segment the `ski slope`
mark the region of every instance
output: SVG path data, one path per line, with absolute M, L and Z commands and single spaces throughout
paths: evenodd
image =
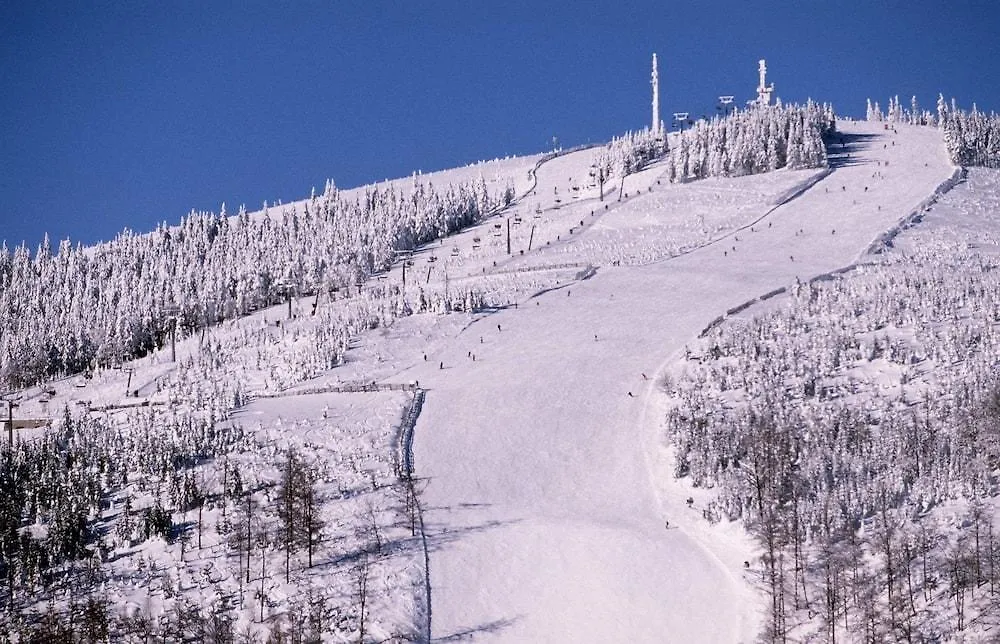
M 425 620 L 421 545 L 394 517 L 388 484 L 402 394 L 335 392 L 338 385 L 374 382 L 399 385 L 418 382 L 428 393 L 415 429 L 414 454 L 430 550 L 431 624 L 433 641 L 572 642 L 751 642 L 759 633 L 764 609 L 758 570 L 743 570 L 758 554 L 740 525 L 709 525 L 700 512 L 713 493 L 671 479 L 670 454 L 661 441 L 662 400 L 657 375 L 712 321 L 764 293 L 852 264 L 879 238 L 917 208 L 952 172 L 936 129 L 898 125 L 898 135 L 876 124 L 840 123 L 846 146 L 835 146 L 832 171 L 781 171 L 749 177 L 669 184 L 657 165 L 599 189 L 589 173 L 598 151 L 590 148 L 554 157 L 512 159 L 433 175 L 436 184 L 482 173 L 492 183 L 512 175 L 520 200 L 498 216 L 414 252 L 404 280 L 403 262 L 371 281 L 403 285 L 412 303 L 416 292 L 478 289 L 504 305 L 490 313 L 409 315 L 356 337 L 344 364 L 302 384 L 286 365 L 290 353 L 315 351 L 298 333 L 316 325 L 310 298 L 292 300 L 293 320 L 280 305 L 177 342 L 179 363 L 211 348 L 229 356 L 212 378 L 241 385 L 255 400 L 234 419 L 256 428 L 268 450 L 243 464 L 256 480 L 277 480 L 276 463 L 288 444 L 314 451 L 330 463 L 329 502 L 324 510 L 331 532 L 327 564 L 308 573 L 309 585 L 350 603 L 354 553 L 363 549 L 374 516 L 400 547 L 373 567 L 373 634 L 389 637 Z M 117 422 L 144 404 L 168 409 L 185 380 L 167 348 L 118 369 L 78 376 L 23 392 L 19 413 L 28 418 L 51 417 L 64 407 L 89 409 Z M 206 552 L 181 557 L 179 545 L 142 544 L 123 553 L 121 571 L 140 557 L 151 557 L 196 599 L 200 571 L 220 541 L 208 530 Z M 284 559 L 277 549 L 268 556 L 266 626 L 280 620 L 296 590 L 274 578 Z M 154 585 L 138 582 L 115 595 L 130 605 L 168 606 Z M 257 624 L 258 601 L 247 600 L 238 624 Z M 237 572 L 218 568 L 219 588 L 237 589 Z M 351 306 L 351 299 L 323 302 L 330 310 Z
M 709 526 L 683 502 L 692 491 L 669 478 L 668 455 L 660 444 L 656 373 L 714 318 L 758 295 L 854 263 L 875 238 L 901 220 L 953 173 L 935 129 L 900 126 L 898 135 L 877 125 L 841 122 L 846 145 L 833 160 L 833 171 L 799 196 L 775 208 L 765 202 L 728 225 L 736 229 L 701 230 L 676 250 L 611 262 L 593 255 L 596 274 L 582 282 L 572 280 L 476 321 L 395 376 L 418 381 L 429 391 L 415 431 L 416 472 L 427 479 L 424 502 L 431 551 L 432 631 L 435 640 L 527 642 L 749 642 L 757 637 L 762 608 L 741 563 L 753 557 L 752 545 L 736 526 Z M 552 210 L 565 227 L 592 218 L 574 232 L 545 232 L 545 250 L 513 259 L 523 270 L 551 265 L 554 249 L 573 243 L 587 249 L 587 239 L 646 221 L 653 250 L 664 243 L 653 231 L 685 215 L 662 193 L 690 194 L 691 186 L 660 186 L 655 167 L 604 193 L 612 207 L 604 211 L 594 189 L 569 203 L 554 203 L 557 193 L 586 171 L 593 151 L 581 151 L 540 166 L 537 187 L 520 205 L 525 213 Z M 764 186 L 777 200 L 796 184 L 817 177 L 775 172 L 788 184 Z M 724 215 L 727 202 L 705 190 L 697 205 L 712 217 Z M 632 196 L 618 203 L 618 187 Z

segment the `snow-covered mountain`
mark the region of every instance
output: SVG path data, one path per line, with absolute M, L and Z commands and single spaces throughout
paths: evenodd
M 354 191 L 336 190 L 259 214 L 198 214 L 147 235 L 126 234 L 101 248 L 0 252 L 0 311 L 11 309 L 0 345 L 18 441 L 4 468 L 2 622 L 10 639 L 76 637 L 99 641 L 254 641 L 751 642 L 763 634 L 770 641 L 990 641 L 997 631 L 1000 549 L 994 537 L 1000 444 L 995 363 L 1000 304 L 995 295 L 998 178 L 994 170 L 962 170 L 948 156 L 949 128 L 892 120 L 832 121 L 832 109 L 812 105 L 737 116 L 662 138 L 640 131 L 602 146 L 488 163 Z

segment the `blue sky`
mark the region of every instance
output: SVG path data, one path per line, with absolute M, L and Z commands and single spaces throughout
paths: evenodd
M 564 146 L 603 139 L 645 125 L 649 112 L 649 58 L 655 50 L 660 58 L 662 112 L 711 113 L 720 93 L 752 98 L 758 58 L 766 58 L 776 94 L 786 101 L 829 100 L 841 114 L 862 116 L 866 96 L 885 102 L 892 93 L 932 106 L 939 90 L 962 105 L 1000 111 L 1000 5 L 992 2 L 813 2 L 543 2 L 255 2 L 59 2 L 0 0 L 0 240 L 35 248 L 43 236 L 93 243 L 127 228 L 145 232 L 161 221 L 174 223 L 191 210 L 212 210 L 301 198 L 330 178 L 344 187 L 496 157 L 544 150 L 555 135 Z

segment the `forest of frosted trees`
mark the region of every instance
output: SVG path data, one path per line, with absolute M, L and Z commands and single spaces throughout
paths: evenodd
M 301 452 L 230 421 L 226 393 L 209 387 L 185 397 L 182 406 L 136 406 L 111 421 L 98 415 L 77 416 L 67 413 L 42 438 L 20 442 L 0 465 L 0 479 L 6 492 L 0 499 L 0 630 L 14 641 L 258 642 L 252 631 L 236 628 L 241 616 L 268 617 L 273 641 L 319 641 L 332 635 L 351 641 L 377 623 L 413 639 L 412 624 L 398 623 L 385 608 L 387 593 L 405 605 L 413 564 L 415 490 L 393 472 L 390 427 L 375 428 L 362 438 L 371 442 L 379 469 L 360 469 L 357 454 L 337 453 L 306 443 Z M 402 577 L 400 589 L 369 589 L 360 596 L 344 592 L 344 587 L 376 575 Z M 345 567 L 343 583 L 317 585 L 313 565 Z M 121 602 L 137 591 L 156 600 L 158 610 L 144 604 L 123 612 Z M 335 425 L 324 429 L 342 437 L 351 429 Z M 381 599 L 383 615 L 364 605 Z M 364 566 L 342 566 L 356 556 Z M 107 569 L 119 558 L 131 563 Z M 292 590 L 294 595 L 281 605 L 277 601 Z M 390 538 L 396 542 L 391 551 L 383 543 Z M 222 375 L 218 370 L 205 373 L 211 379 Z
M 734 113 L 728 117 L 697 121 L 694 126 L 681 132 L 670 150 L 668 172 L 672 181 L 680 181 L 710 177 L 728 177 L 749 175 L 785 168 L 794 169 L 824 167 L 827 163 L 826 151 L 823 137 L 835 131 L 835 117 L 831 106 L 810 102 L 805 105 L 779 105 L 758 107 Z
M 180 334 L 280 302 L 285 296 L 329 292 L 358 284 L 391 264 L 397 251 L 411 248 L 468 226 L 514 197 L 509 185 L 499 194 L 490 192 L 484 179 L 441 190 L 416 178 L 411 191 L 372 186 L 358 200 L 346 200 L 330 181 L 325 190 L 298 207 L 282 208 L 280 215 L 249 216 L 243 208 L 237 215 L 192 212 L 176 227 L 162 226 L 148 235 L 125 231 L 112 241 L 85 249 L 64 240 L 54 252 L 47 238 L 33 255 L 26 246 L 0 248 L 0 388 L 24 387 L 61 374 L 78 373 L 94 366 L 113 366 L 162 346 L 175 321 Z
M 942 123 L 943 134 L 946 147 L 953 162 L 960 165 L 1000 168 L 1000 117 L 994 113 L 986 114 L 979 111 L 975 106 L 968 112 L 953 107 L 945 111 Z
M 689 351 L 681 369 L 667 385 L 675 402 L 668 419 L 668 434 L 676 454 L 675 475 L 716 490 L 715 500 L 702 510 L 705 518 L 742 520 L 761 548 L 761 580 L 771 599 L 766 636 L 776 642 L 802 636 L 808 615 L 821 615 L 825 641 L 835 642 L 849 632 L 866 642 L 932 641 L 997 607 L 1000 596 L 1000 535 L 996 535 L 986 501 L 997 494 L 997 469 L 1000 464 L 1000 377 L 995 360 L 1000 348 L 1000 279 L 992 256 L 967 250 L 965 244 L 928 245 L 917 253 L 896 255 L 837 279 L 798 285 L 785 307 L 742 323 L 738 320 L 712 330 Z
M 810 101 L 805 105 L 780 105 L 755 107 L 726 116 L 698 120 L 688 129 L 666 138 L 648 128 L 612 140 L 597 161 L 604 177 L 620 177 L 639 171 L 652 161 L 663 159 L 670 181 L 684 181 L 712 177 L 735 177 L 771 171 L 783 168 L 795 169 L 825 167 L 827 162 L 824 138 L 835 130 L 835 114 L 831 106 Z
M 162 346 L 175 326 L 179 335 L 271 305 L 293 294 L 301 296 L 349 288 L 391 265 L 397 253 L 466 227 L 514 198 L 510 183 L 500 192 L 491 193 L 484 179 L 441 190 L 416 178 L 410 191 L 372 186 L 357 200 L 345 200 L 332 183 L 300 206 L 252 217 L 242 207 L 237 215 L 193 212 L 176 227 L 163 226 L 142 235 L 125 230 L 112 241 L 85 249 L 64 240 L 54 249 L 47 238 L 33 254 L 27 247 L 0 247 L 0 385 L 9 388 L 25 387 L 59 375 L 116 365 Z M 788 167 L 817 167 L 826 164 L 822 136 L 833 128 L 833 109 L 810 102 L 804 106 L 769 106 L 699 123 L 679 135 L 672 149 L 647 130 L 611 140 L 598 163 L 606 177 L 627 175 L 666 155 L 672 181 L 713 176 L 738 176 Z
M 28 639 L 103 638 L 231 641 L 239 612 L 252 608 L 263 616 L 279 581 L 263 564 L 284 548 L 286 585 L 307 587 L 315 543 L 323 530 L 323 558 L 364 556 L 364 574 L 398 575 L 412 567 L 409 549 L 382 552 L 382 514 L 415 506 L 393 469 L 392 425 L 380 425 L 364 441 L 372 452 L 365 462 L 381 464 L 376 471 L 362 471 L 359 454 L 311 449 L 308 460 L 276 451 L 274 443 L 229 422 L 230 413 L 246 403 L 248 385 L 280 390 L 338 365 L 352 338 L 409 311 L 398 286 L 368 279 L 394 262 L 397 250 L 410 249 L 479 221 L 513 199 L 512 183 L 491 192 L 483 179 L 440 190 L 417 176 L 406 189 L 372 185 L 357 199 L 348 199 L 331 184 L 305 202 L 257 214 L 193 213 L 175 227 L 162 226 L 147 235 L 125 231 L 113 241 L 84 249 L 63 241 L 55 251 L 46 240 L 33 255 L 24 247 L 0 250 L 0 390 L 24 387 L 63 375 L 86 371 L 97 382 L 106 370 L 164 346 L 175 323 L 178 338 L 198 331 L 197 349 L 180 358 L 125 405 L 112 417 L 87 407 L 64 410 L 41 439 L 22 441 L 0 464 L 0 480 L 9 492 L 0 499 L 0 623 L 5 631 Z M 374 615 L 363 599 L 379 600 L 381 590 L 362 593 L 362 605 L 342 601 L 343 589 L 318 588 L 287 606 L 287 618 L 303 622 L 277 624 L 275 633 L 359 633 L 383 621 L 383 631 L 411 626 L 394 622 L 392 607 Z M 191 605 L 176 588 L 198 572 L 184 568 L 185 548 L 201 551 L 203 533 L 216 552 L 225 541 L 222 575 L 232 587 L 214 586 L 211 604 Z M 128 554 L 158 540 L 180 553 L 180 565 L 165 572 L 141 557 L 135 576 L 110 578 L 102 563 Z M 111 610 L 117 592 L 134 586 L 164 598 L 168 611 L 157 618 L 146 609 L 133 616 Z M 431 311 L 479 306 L 476 294 L 455 289 L 443 296 L 418 294 L 414 307 Z M 293 298 L 299 319 L 273 323 L 241 320 L 242 315 Z M 338 524 L 322 527 L 319 508 L 338 513 Z M 221 510 L 227 521 L 203 523 L 202 511 L 216 517 Z M 234 582 L 243 579 L 260 586 L 253 593 Z M 334 436 L 354 430 L 338 423 Z M 413 601 L 407 590 L 396 601 Z M 361 491 L 368 508 L 358 507 Z
M 898 96 L 890 98 L 887 112 L 883 113 L 878 102 L 868 100 L 866 115 L 867 121 L 883 121 L 889 124 L 896 123 L 937 126 L 942 130 L 945 146 L 951 160 L 956 165 L 1000 168 L 1000 116 L 992 112 L 988 114 L 982 112 L 974 105 L 970 111 L 961 110 L 954 99 L 947 103 L 943 95 L 939 94 L 935 112 L 920 109 L 916 96 L 912 97 L 909 110 L 902 107 Z

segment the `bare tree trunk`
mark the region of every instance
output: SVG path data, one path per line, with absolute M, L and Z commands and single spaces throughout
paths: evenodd
M 304 469 L 299 500 L 303 508 L 302 531 L 306 541 L 308 561 L 308 565 L 311 569 L 313 562 L 313 557 L 315 546 L 320 540 L 323 527 L 323 523 L 318 514 L 317 491 L 316 486 L 321 474 L 317 465 L 311 465 Z
M 991 595 L 995 593 L 996 574 L 995 573 L 995 562 L 997 554 L 995 549 L 992 520 L 987 523 L 988 529 L 988 543 L 989 571 L 990 593 Z
M 895 567 L 893 543 L 893 529 L 889 522 L 889 516 L 887 494 L 884 488 L 881 492 L 881 505 L 880 510 L 882 527 L 881 538 L 881 545 L 885 562 L 886 582 L 888 598 L 890 629 L 894 631 L 896 627 L 895 602 L 894 589 Z
M 965 625 L 965 588 L 968 582 L 967 558 L 964 546 L 960 541 L 950 553 L 948 563 L 950 582 L 950 590 L 953 596 L 957 617 L 957 630 L 962 631 Z
M 359 608 L 359 643 L 363 644 L 365 637 L 366 625 L 367 589 L 369 578 L 369 566 L 368 553 L 364 552 L 362 557 L 358 571 L 357 585 Z
M 226 517 L 228 491 L 228 457 L 223 462 L 223 476 L 221 500 L 222 500 L 222 516 Z
M 261 569 L 260 592 L 260 622 L 263 623 L 265 596 L 265 584 L 266 574 L 265 570 L 266 560 L 266 535 L 262 535 L 261 542 Z
M 930 547 L 927 538 L 927 527 L 922 523 L 920 529 L 920 545 L 922 560 L 922 586 L 925 602 L 930 601 L 930 591 L 928 583 L 928 563 L 927 558 Z
M 793 518 L 792 530 L 793 546 L 794 570 L 793 580 L 795 608 L 800 609 L 798 597 L 799 584 L 801 584 L 803 602 L 803 606 L 808 607 L 809 603 L 805 572 L 806 568 L 805 558 L 802 547 L 803 538 L 801 532 L 801 523 L 800 512 L 797 499 L 792 499 Z
M 293 543 L 294 515 L 293 499 L 295 494 L 293 453 L 289 452 L 287 459 L 286 473 L 286 477 L 282 487 L 282 492 L 284 508 L 284 513 L 285 565 L 285 580 L 287 584 L 290 580 L 290 555 Z
M 837 597 L 837 581 L 832 562 L 832 553 L 827 552 L 825 555 L 825 579 L 826 619 L 828 632 L 831 644 L 836 644 L 836 619 Z
M 913 557 L 910 541 L 906 540 L 903 545 L 904 562 L 908 593 L 909 616 L 916 616 L 912 578 L 912 568 L 911 564 Z
M 981 550 L 980 543 L 980 526 L 985 513 L 980 502 L 977 498 L 972 504 L 971 513 L 971 518 L 973 523 L 974 533 L 975 555 L 973 570 L 975 574 L 973 588 L 978 587 L 982 582 Z
M 382 539 L 376 518 L 373 506 L 369 505 L 368 510 L 372 535 L 375 541 L 376 547 L 376 551 L 378 554 L 382 554 Z
M 314 529 L 315 521 L 315 511 L 314 507 L 315 501 L 315 496 L 314 492 L 311 488 L 306 495 L 305 500 L 305 507 L 306 515 L 305 519 L 307 528 L 307 550 L 308 566 L 310 569 L 313 565 L 313 555 L 316 532 Z
M 251 529 L 252 525 L 251 516 L 252 518 L 252 492 L 248 492 L 247 497 L 247 512 L 246 539 L 247 547 L 246 554 L 247 558 L 246 567 L 246 583 L 249 584 L 250 580 L 250 574 L 252 543 Z
M 238 542 L 237 548 L 238 568 L 239 589 L 240 595 L 240 605 L 243 606 L 244 596 L 244 573 L 243 566 L 244 562 L 243 555 L 243 535 L 242 530 L 238 530 L 238 534 L 237 538 Z M 246 547 L 250 547 L 248 543 Z
M 779 628 L 777 641 L 784 643 L 787 638 L 785 591 L 786 580 L 785 575 L 784 554 L 783 550 L 779 547 L 778 554 L 778 618 Z M 793 577 L 793 586 L 794 584 L 794 575 Z

